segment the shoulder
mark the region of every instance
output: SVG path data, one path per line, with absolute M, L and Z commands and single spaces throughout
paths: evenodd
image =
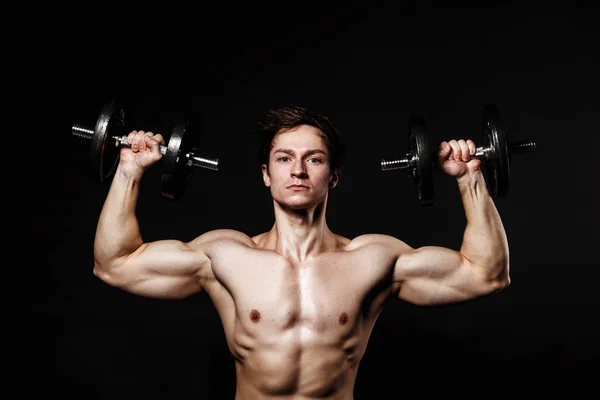
M 356 237 L 348 242 L 345 250 L 352 251 L 364 248 L 387 249 L 401 253 L 407 252 L 414 249 L 404 241 L 390 235 L 380 234 L 364 234 Z
M 216 229 L 207 232 L 197 237 L 190 242 L 192 247 L 203 247 L 218 244 L 240 245 L 250 247 L 255 247 L 256 243 L 251 237 L 244 233 L 233 229 Z

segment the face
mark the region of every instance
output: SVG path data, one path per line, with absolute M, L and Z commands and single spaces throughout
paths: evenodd
M 317 128 L 311 126 L 303 125 L 275 136 L 269 160 L 269 172 L 264 164 L 262 168 L 264 184 L 271 189 L 271 193 L 275 201 L 294 209 L 300 209 L 312 207 L 322 202 L 326 199 L 329 188 L 333 187 L 338 183 L 335 174 L 332 175 L 328 161 L 329 154 L 321 133 Z

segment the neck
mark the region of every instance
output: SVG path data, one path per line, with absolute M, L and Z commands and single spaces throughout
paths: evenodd
M 335 236 L 329 229 L 327 225 L 325 216 L 326 202 L 320 204 L 309 209 L 291 209 L 274 202 L 275 222 L 267 237 L 268 247 L 292 261 L 301 262 L 312 255 L 320 253 L 335 246 Z

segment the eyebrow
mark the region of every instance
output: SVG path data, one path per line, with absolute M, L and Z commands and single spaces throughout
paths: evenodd
M 306 151 L 304 155 L 306 156 L 316 154 L 322 154 L 325 156 L 327 156 L 326 152 L 320 149 L 313 149 Z M 279 152 L 284 153 L 290 155 L 295 155 L 294 151 L 290 149 L 289 149 L 282 148 L 278 149 L 273 152 L 274 154 Z

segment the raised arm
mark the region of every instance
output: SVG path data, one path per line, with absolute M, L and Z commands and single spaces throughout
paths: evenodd
M 410 249 L 402 248 L 395 264 L 393 277 L 398 296 L 402 299 L 416 304 L 427 305 L 445 304 L 469 300 L 501 290 L 510 284 L 509 267 L 509 251 L 506 234 L 500 217 L 493 200 L 489 194 L 480 167 L 480 161 L 469 157 L 475 153 L 475 144 L 471 141 L 453 141 L 441 143 L 439 154 L 441 168 L 447 174 L 456 177 L 466 216 L 466 226 L 461 247 L 457 250 L 433 246 Z
M 127 137 L 132 149 L 122 149 L 119 164 L 113 179 L 99 219 L 94 245 L 94 274 L 106 283 L 140 295 L 159 298 L 182 298 L 201 291 L 203 281 L 213 276 L 205 247 L 215 237 L 215 233 L 208 233 L 188 243 L 174 240 L 168 240 L 146 243 L 141 236 L 135 210 L 143 172 L 162 157 L 159 151 L 159 144 L 165 144 L 161 135 L 155 135 L 150 132 L 134 131 Z

